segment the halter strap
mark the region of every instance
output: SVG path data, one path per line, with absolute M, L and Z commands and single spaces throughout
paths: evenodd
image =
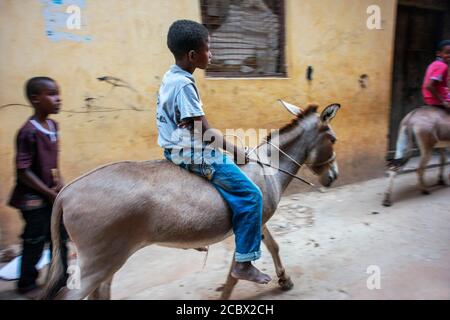
M 336 154 L 334 151 L 332 155 L 329 159 L 317 164 L 315 163 L 306 163 L 304 164 L 310 165 L 319 166 L 331 163 L 332 162 L 336 159 Z

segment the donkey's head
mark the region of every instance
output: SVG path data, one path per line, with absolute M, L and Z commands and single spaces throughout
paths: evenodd
M 339 174 L 334 145 L 337 140 L 336 135 L 329 124 L 340 108 L 340 104 L 331 104 L 323 110 L 320 116 L 318 116 L 317 136 L 311 145 L 307 157 L 305 164 L 309 167 L 314 174 L 319 176 L 319 181 L 323 186 L 328 187 L 337 179 Z M 300 118 L 305 115 L 305 112 L 301 109 L 288 103 L 281 101 L 288 111 Z M 310 114 L 311 110 L 316 111 L 317 107 L 311 106 L 306 112 L 306 113 Z

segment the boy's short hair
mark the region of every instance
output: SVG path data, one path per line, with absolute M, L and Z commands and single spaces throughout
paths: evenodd
M 40 76 L 38 77 L 34 77 L 30 79 L 26 82 L 25 89 L 25 93 L 27 98 L 31 101 L 31 96 L 39 94 L 43 87 L 45 82 L 51 82 L 55 83 L 57 82 L 53 79 L 48 77 Z
M 438 49 L 436 50 L 441 51 L 445 48 L 443 47 L 450 46 L 450 40 L 445 40 L 441 41 L 438 45 Z
M 194 21 L 188 20 L 177 20 L 170 26 L 167 38 L 167 43 L 168 47 L 173 54 L 177 59 L 182 57 L 185 54 L 192 50 L 197 50 L 203 45 L 204 41 L 208 40 L 209 33 L 206 27 L 199 23 Z

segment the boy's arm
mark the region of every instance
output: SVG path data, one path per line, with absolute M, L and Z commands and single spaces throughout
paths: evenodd
M 47 198 L 53 203 L 56 197 L 57 193 L 50 188 L 35 175 L 30 169 L 32 165 L 34 157 L 35 151 L 35 136 L 33 131 L 27 130 L 21 130 L 17 136 L 16 147 L 16 166 L 17 178 L 19 182 L 33 189 Z
M 436 87 L 436 86 L 439 81 L 432 79 L 431 78 L 427 86 L 426 87 L 427 91 L 428 89 L 433 96 L 433 97 L 441 101 L 442 105 L 448 108 L 449 107 L 449 103 L 442 97 L 440 96 Z
M 193 127 L 193 123 L 197 122 L 201 122 L 202 134 L 202 138 L 207 131 L 207 137 L 213 138 L 211 145 L 216 148 L 221 148 L 231 153 L 232 151 L 235 162 L 247 163 L 248 161 L 245 150 L 240 147 L 235 145 L 227 140 L 219 130 L 211 128 L 205 116 L 198 116 L 200 117 L 195 117 L 183 119 L 178 125 L 180 128 Z
M 54 175 L 54 185 L 51 189 L 55 190 L 58 194 L 64 186 L 64 182 L 63 178 L 59 169 L 60 157 L 59 158 L 60 153 L 59 148 L 59 126 L 55 121 L 51 120 L 54 123 L 56 132 L 57 132 L 58 145 L 57 164 L 57 168 L 53 169 L 52 170 L 52 175 Z
M 52 176 L 53 180 L 53 184 L 54 183 L 51 189 L 57 192 L 57 193 L 64 187 L 64 183 L 61 175 L 59 170 L 57 169 L 51 169 Z
M 41 194 L 47 197 L 50 202 L 53 203 L 56 198 L 57 194 L 58 193 L 48 187 L 28 168 L 24 169 L 18 169 L 17 172 L 17 176 L 19 181 L 25 185 L 35 190 Z
M 55 186 L 55 191 L 58 192 L 64 187 L 64 181 L 62 176 L 61 175 L 59 170 L 56 172 L 58 172 L 57 175 L 58 176 L 57 180 L 58 178 L 57 182 L 58 180 L 56 187 Z

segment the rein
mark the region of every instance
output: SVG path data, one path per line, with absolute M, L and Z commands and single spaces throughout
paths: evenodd
M 302 182 L 312 187 L 316 187 L 314 184 L 300 177 L 289 172 L 288 171 L 274 166 L 260 161 L 261 160 L 255 160 L 249 159 L 249 161 L 257 163 L 261 165 L 267 166 L 280 171 L 292 177 L 293 178 L 297 179 Z

